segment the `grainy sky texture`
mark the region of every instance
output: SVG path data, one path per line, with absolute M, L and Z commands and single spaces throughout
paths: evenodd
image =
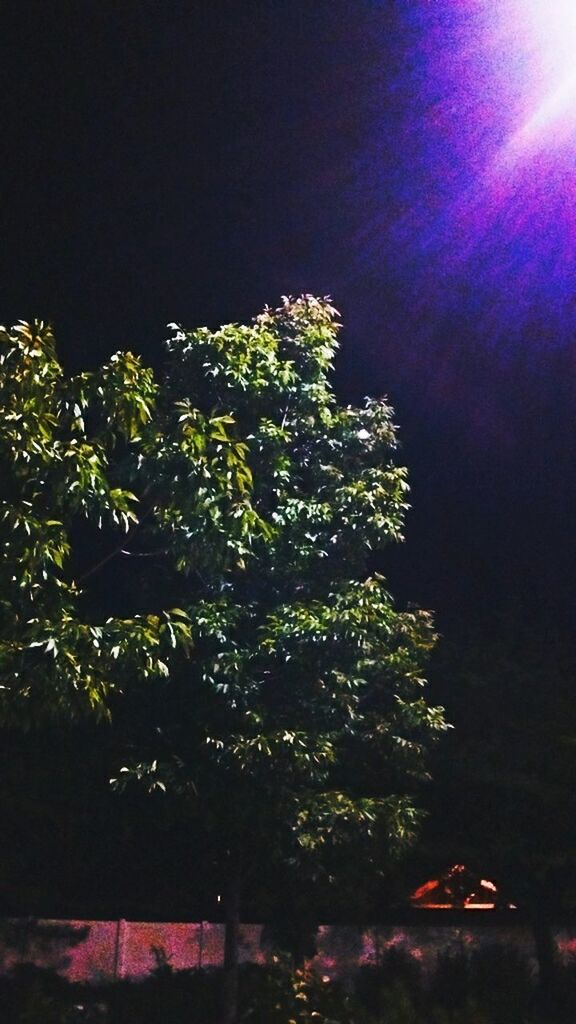
M 2 321 L 38 316 L 52 319 L 66 360 L 74 368 L 95 363 L 119 348 L 131 347 L 159 365 L 166 322 L 180 321 L 187 326 L 248 318 L 286 292 L 330 293 L 346 324 L 336 384 L 343 399 L 386 392 L 396 408 L 414 490 L 406 543 L 385 565 L 399 598 L 437 609 L 441 629 L 463 619 L 513 613 L 560 621 L 569 635 L 574 624 L 576 350 L 574 341 L 576 90 L 571 64 L 576 25 L 567 3 L 531 0 L 249 0 L 227 3 L 85 0 L 22 0 L 4 5 L 0 17 L 0 122 L 2 126 L 0 306 Z

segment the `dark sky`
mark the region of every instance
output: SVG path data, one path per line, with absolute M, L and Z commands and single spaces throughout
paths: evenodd
M 462 3 L 459 23 L 431 16 L 447 4 L 395 0 L 186 0 L 22 0 L 4 3 L 0 20 L 0 320 L 51 318 L 66 362 L 74 368 L 91 365 L 128 346 L 158 364 L 168 321 L 191 326 L 249 318 L 284 293 L 331 294 L 346 323 L 336 384 L 343 399 L 386 393 L 396 410 L 414 490 L 405 546 L 389 556 L 389 574 L 398 597 L 437 609 L 440 628 L 449 633 L 466 617 L 489 624 L 494 617 L 518 616 L 547 629 L 556 621 L 569 637 L 574 626 L 576 353 L 571 322 L 571 262 L 558 260 L 567 179 L 558 170 L 536 194 L 531 166 L 550 174 L 541 151 L 523 166 L 503 199 L 488 201 L 476 165 L 506 133 L 506 118 L 520 106 L 518 79 L 504 86 L 478 48 L 478 27 L 465 19 L 475 5 Z M 521 218 L 528 196 L 540 217 Z

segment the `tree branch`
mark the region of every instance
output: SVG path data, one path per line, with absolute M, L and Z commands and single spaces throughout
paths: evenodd
M 141 516 L 138 521 L 128 532 L 119 544 L 100 560 L 84 572 L 78 577 L 77 582 L 80 583 L 91 576 L 102 568 L 110 561 L 119 554 L 126 553 L 123 550 L 126 544 L 130 542 L 140 529 L 145 520 L 152 514 L 154 506 L 149 506 Z M 150 489 L 150 484 L 142 493 L 142 498 L 146 496 Z
M 167 554 L 168 550 L 165 548 L 160 548 L 155 550 L 147 552 L 134 552 L 122 549 L 119 553 L 125 556 L 133 558 L 147 558 Z

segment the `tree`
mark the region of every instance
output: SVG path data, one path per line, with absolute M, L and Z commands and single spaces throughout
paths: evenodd
M 359 409 L 339 407 L 329 383 L 337 336 L 337 314 L 328 302 L 305 297 L 264 312 L 251 326 L 175 333 L 168 348 L 179 369 L 177 399 L 202 412 L 230 416 L 247 449 L 252 478 L 251 499 L 264 528 L 241 557 L 235 555 L 224 568 L 204 562 L 191 590 L 187 581 L 181 599 L 194 623 L 195 657 L 172 682 L 148 717 L 161 732 L 161 743 L 148 742 L 148 755 L 123 773 L 182 794 L 225 882 L 229 999 L 223 1020 L 234 1020 L 238 925 L 243 894 L 278 861 L 297 866 L 302 879 L 321 870 L 342 882 L 357 865 L 385 864 L 414 836 L 418 818 L 415 795 L 425 771 L 425 751 L 430 740 L 445 727 L 440 709 L 428 707 L 423 696 L 422 665 L 434 640 L 429 614 L 417 611 L 397 612 L 381 578 L 368 572 L 372 553 L 401 536 L 407 489 L 405 470 L 392 463 L 397 434 L 386 402 L 369 400 Z
M 576 666 L 573 647 L 534 623 L 529 627 L 512 619 L 486 630 L 469 631 L 466 636 L 439 644 L 435 673 L 440 678 L 455 731 L 435 757 L 431 812 L 425 830 L 425 845 L 428 855 L 444 865 L 460 861 L 499 881 L 505 899 L 511 899 L 531 923 L 543 996 L 552 1002 L 557 996 L 557 961 L 552 927 L 556 916 L 571 912 L 576 904 L 574 873 L 576 866 L 576 799 L 572 782 L 576 765 L 576 716 L 573 695 Z
M 113 726 L 135 754 L 118 777 L 121 784 L 134 777 L 177 801 L 194 825 L 224 890 L 226 913 L 226 1024 L 235 1019 L 239 924 L 242 898 L 276 864 L 297 868 L 302 878 L 324 876 L 343 882 L 359 869 L 379 870 L 414 837 L 419 818 L 418 795 L 430 742 L 445 728 L 441 709 L 426 704 L 422 668 L 435 637 L 428 613 L 396 610 L 381 576 L 370 572 L 371 558 L 390 540 L 400 540 L 406 504 L 406 472 L 392 461 L 397 445 L 391 410 L 384 401 L 367 400 L 360 409 L 339 406 L 328 381 L 337 345 L 338 317 L 328 301 L 305 296 L 264 311 L 252 324 L 186 332 L 174 326 L 162 384 L 131 355 L 116 356 L 103 370 L 65 381 L 47 329 L 20 326 L 4 334 L 2 401 L 9 412 L 1 456 L 9 471 L 5 515 L 14 528 L 7 545 L 2 664 L 6 714 L 32 716 L 36 707 L 69 711 L 84 705 L 113 713 Z M 81 557 L 89 545 L 96 552 L 90 565 Z

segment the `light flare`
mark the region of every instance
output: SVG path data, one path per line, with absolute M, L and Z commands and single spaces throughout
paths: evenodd
M 457 343 L 452 357 L 450 336 L 463 332 L 480 350 L 497 345 L 504 356 L 519 344 L 541 348 L 573 345 L 576 334 L 576 95 L 576 0 L 412 0 L 398 5 L 396 46 L 400 54 L 398 76 L 390 83 L 383 65 L 380 108 L 375 93 L 370 95 L 371 109 L 377 111 L 358 166 L 362 219 L 357 236 L 357 264 L 367 271 L 367 280 L 382 279 L 391 295 L 390 314 L 398 319 L 400 337 L 405 338 L 407 317 L 413 325 L 412 361 L 421 362 L 430 384 L 447 401 L 459 372 Z M 430 365 L 436 343 L 446 354 L 441 366 L 436 358 L 433 380 Z M 391 46 L 387 34 L 374 60 Z M 484 425 L 492 422 L 479 405 L 478 417 Z
M 540 95 L 533 112 L 512 140 L 515 145 L 532 143 L 560 120 L 567 121 L 573 129 L 576 123 L 576 0 L 522 0 L 513 22 L 519 26 L 525 22 L 524 33 L 518 32 L 520 45 L 524 34 L 524 46 L 529 53 L 530 75 Z M 511 43 L 514 44 L 514 34 L 511 32 Z
M 525 0 L 534 35 L 541 43 L 545 58 L 552 72 L 561 77 L 566 71 L 570 72 L 574 66 L 574 48 L 576 44 L 576 6 L 573 0 Z

